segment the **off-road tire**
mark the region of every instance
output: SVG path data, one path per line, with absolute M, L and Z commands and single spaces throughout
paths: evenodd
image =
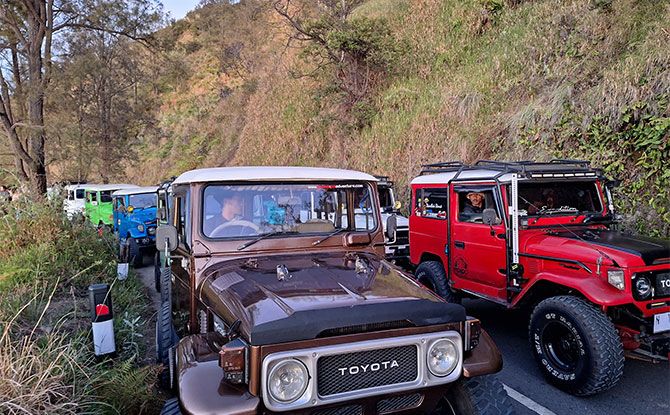
M 178 398 L 172 398 L 167 400 L 166 400 L 162 409 L 161 410 L 160 415 L 181 415 L 181 412 L 179 404 Z
M 127 239 L 129 240 L 128 257 L 128 262 L 131 263 L 134 268 L 140 268 L 143 264 L 143 257 L 142 252 L 137 242 L 134 238 L 130 237 Z
M 176 338 L 172 315 L 171 303 L 168 301 L 163 301 L 159 310 L 156 323 L 156 361 L 168 366 L 170 349 L 176 344 L 175 338 Z
M 415 274 L 418 281 L 450 303 L 461 303 L 461 297 L 449 287 L 448 281 L 443 267 L 441 263 L 437 261 L 424 261 L 418 266 Z
M 161 291 L 160 286 L 161 278 L 160 280 L 161 274 L 160 252 L 156 250 L 154 257 L 154 276 L 155 288 L 158 293 L 162 292 Z
M 438 407 L 433 413 L 433 415 L 510 415 L 514 413 L 512 403 L 507 393 L 504 389 L 501 382 L 493 375 L 470 378 L 462 378 L 453 384 L 440 402 Z
M 171 302 L 171 271 L 169 267 L 163 267 L 160 271 L 160 280 L 159 284 L 160 290 L 160 297 L 161 303 L 167 302 Z
M 556 296 L 544 300 L 535 307 L 531 316 L 529 327 L 529 339 L 533 354 L 544 375 L 551 384 L 571 394 L 578 396 L 587 396 L 597 394 L 614 386 L 622 378 L 624 363 L 623 346 L 617 331 L 613 324 L 604 313 L 585 300 L 572 296 Z M 552 335 L 560 332 L 566 332 L 559 338 L 564 340 L 551 340 Z M 561 362 L 569 362 L 576 361 L 571 365 L 561 366 Z M 565 352 L 562 344 L 566 344 L 571 351 Z M 574 355 L 561 359 L 565 353 Z

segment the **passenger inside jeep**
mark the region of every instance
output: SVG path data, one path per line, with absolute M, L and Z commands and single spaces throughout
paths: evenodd
M 463 189 L 458 191 L 459 199 L 459 214 L 458 219 L 460 222 L 483 223 L 483 210 L 489 208 L 495 208 L 495 204 L 492 190 L 467 190 Z
M 210 238 L 229 238 L 271 234 L 329 233 L 339 230 L 371 230 L 377 227 L 367 184 L 269 184 L 261 183 L 254 185 L 210 185 L 204 191 L 203 233 Z M 350 202 L 354 204 L 354 223 L 350 228 L 348 216 Z

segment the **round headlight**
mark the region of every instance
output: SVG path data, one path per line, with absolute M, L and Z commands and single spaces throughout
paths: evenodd
M 451 373 L 457 365 L 459 360 L 459 354 L 458 349 L 452 341 L 448 339 L 440 339 L 432 344 L 428 350 L 427 357 L 427 364 L 430 371 L 434 376 L 444 377 Z
M 139 232 L 144 232 L 144 225 L 140 224 L 141 225 L 137 225 L 137 228 Z
M 307 369 L 303 363 L 294 359 L 288 359 L 277 364 L 270 372 L 268 379 L 268 388 L 269 392 L 274 399 L 283 403 L 290 403 L 301 397 L 307 388 L 309 378 Z
M 635 288 L 638 298 L 644 299 L 648 297 L 651 293 L 651 284 L 648 278 L 644 276 L 641 276 L 636 279 L 635 284 Z

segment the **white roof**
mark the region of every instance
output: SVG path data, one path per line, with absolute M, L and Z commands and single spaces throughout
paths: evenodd
M 73 190 L 81 188 L 85 188 L 90 185 L 84 184 L 69 184 L 71 185 L 66 185 L 65 188 L 67 190 Z
M 101 191 L 117 190 L 121 189 L 134 188 L 138 188 L 139 186 L 131 184 L 91 184 L 89 185 L 85 185 L 84 187 L 86 190 Z
M 136 194 L 156 193 L 158 186 L 147 186 L 145 187 L 140 187 L 128 188 L 116 191 L 111 194 L 114 196 L 132 195 Z
M 446 184 L 456 176 L 457 172 L 448 172 L 444 173 L 427 174 L 419 176 L 412 180 L 411 184 Z M 461 172 L 458 177 L 458 180 L 464 179 L 465 180 L 473 180 L 481 179 L 481 181 L 490 181 L 494 180 L 494 177 L 500 174 L 500 171 L 484 169 L 478 169 L 474 170 L 466 170 Z M 512 173 L 505 173 L 498 178 L 499 181 L 504 182 L 509 182 L 512 177 Z
M 175 179 L 174 184 L 180 184 L 198 182 L 231 181 L 254 181 L 277 180 L 295 181 L 316 180 L 342 180 L 365 181 L 378 181 L 374 176 L 358 171 L 330 168 L 304 167 L 289 167 L 279 166 L 275 167 L 265 166 L 245 166 L 241 167 L 225 167 L 198 169 L 185 172 Z

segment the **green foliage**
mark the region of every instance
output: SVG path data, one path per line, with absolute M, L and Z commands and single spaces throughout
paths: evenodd
M 652 102 L 637 102 L 622 109 L 621 113 L 614 117 L 596 116 L 584 129 L 581 125 L 581 121 L 572 108 L 567 107 L 562 120 L 556 128 L 556 133 L 562 137 L 554 150 L 554 154 L 559 157 L 580 158 L 586 159 L 601 167 L 607 176 L 623 180 L 622 184 L 615 190 L 616 204 L 624 215 L 625 226 L 645 234 L 655 236 L 664 236 L 670 234 L 670 195 L 667 190 L 670 186 L 670 171 L 667 167 L 667 163 L 670 158 L 670 117 L 657 114 L 666 114 L 668 107 L 668 95 L 661 95 Z M 535 145 L 532 139 L 526 145 Z
M 125 282 L 116 279 L 115 242 L 109 235 L 99 236 L 96 229 L 83 220 L 67 221 L 59 201 L 38 203 L 16 203 L 11 205 L 0 219 L 0 241 L 6 248 L 0 254 L 0 397 L 0 413 L 93 413 L 116 414 L 157 412 L 159 401 L 153 390 L 158 371 L 154 366 L 141 366 L 146 350 L 144 334 L 147 330 L 147 299 L 142 285 L 133 274 Z M 114 304 L 117 353 L 116 359 L 99 362 L 94 358 L 90 336 L 90 316 L 88 308 L 87 287 L 96 281 L 111 284 Z

